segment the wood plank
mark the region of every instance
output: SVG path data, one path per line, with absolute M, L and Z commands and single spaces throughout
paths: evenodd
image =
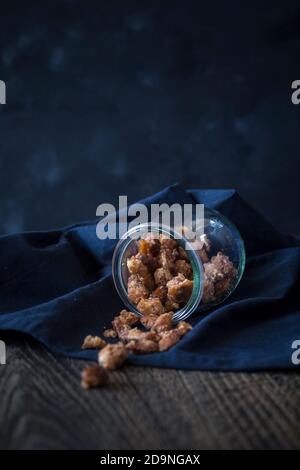
M 295 373 L 225 373 L 144 368 L 128 366 L 111 374 L 111 383 L 109 387 L 85 392 L 80 386 L 80 373 L 87 362 L 54 356 L 34 341 L 14 334 L 6 334 L 4 339 L 7 343 L 7 364 L 0 367 L 0 448 L 5 449 L 203 449 L 259 449 L 274 448 L 291 449 L 300 447 L 300 376 Z

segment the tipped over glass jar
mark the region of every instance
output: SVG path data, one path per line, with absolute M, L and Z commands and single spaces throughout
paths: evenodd
M 211 308 L 223 302 L 236 288 L 243 274 L 245 263 L 245 250 L 243 241 L 236 227 L 225 217 L 217 211 L 205 208 L 202 234 L 194 239 L 184 235 L 186 228 L 182 227 L 177 230 L 158 224 L 142 224 L 134 227 L 123 235 L 115 249 L 112 262 L 112 270 L 115 287 L 123 302 L 129 310 L 139 315 L 159 315 L 166 312 L 173 312 L 174 321 L 184 320 L 196 311 L 200 312 Z

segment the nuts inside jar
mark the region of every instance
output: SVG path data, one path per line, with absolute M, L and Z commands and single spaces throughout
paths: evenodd
M 185 306 L 189 300 L 194 286 L 192 266 L 188 254 L 177 241 L 162 234 L 155 234 L 149 231 L 137 244 L 137 253 L 127 259 L 128 278 L 127 287 L 128 300 L 145 316 L 154 315 L 161 315 L 166 312 L 175 312 Z M 207 235 L 202 235 L 199 240 L 192 241 L 191 245 L 198 254 L 203 264 L 204 270 L 204 288 L 202 303 L 208 304 L 217 302 L 224 298 L 231 287 L 237 275 L 237 271 L 230 259 L 223 252 L 211 255 L 212 243 Z
M 128 278 L 127 289 L 129 299 L 144 316 L 154 315 L 158 316 L 171 311 L 173 312 L 183 307 L 188 301 L 191 295 L 193 288 L 193 271 L 188 257 L 185 251 L 179 245 L 177 241 L 162 234 L 156 234 L 149 232 L 141 240 L 137 242 L 137 253 L 127 259 Z

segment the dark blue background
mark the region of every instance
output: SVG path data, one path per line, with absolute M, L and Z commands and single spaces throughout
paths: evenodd
M 132 202 L 177 180 L 188 187 L 206 188 L 234 187 L 283 231 L 300 232 L 300 222 L 298 214 L 299 189 L 299 128 L 300 108 L 291 104 L 291 82 L 300 78 L 300 4 L 296 1 L 207 2 L 201 1 L 83 1 L 2 2 L 0 18 L 0 78 L 7 83 L 7 105 L 0 107 L 0 233 L 64 226 L 75 221 L 94 218 L 97 204 L 108 201 L 115 201 L 118 194 L 128 194 Z

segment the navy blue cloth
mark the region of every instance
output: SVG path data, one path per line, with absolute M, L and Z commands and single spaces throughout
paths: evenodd
M 130 362 L 138 365 L 191 369 L 232 370 L 285 369 L 294 367 L 291 360 L 293 340 L 300 339 L 300 239 L 280 233 L 252 208 L 233 190 L 184 190 L 175 184 L 141 202 L 147 203 L 184 203 L 197 202 L 216 209 L 228 217 L 238 227 L 245 242 L 247 257 L 245 273 L 237 289 L 224 304 L 203 314 L 195 313 L 190 319 L 194 329 L 168 352 L 131 357 Z M 5 236 L 0 239 L 0 330 L 13 330 L 29 334 L 56 353 L 79 358 L 96 359 L 96 352 L 91 350 L 83 351 L 79 349 L 86 334 L 101 334 L 104 327 L 108 327 L 115 314 L 123 307 L 114 287 L 111 275 L 111 260 L 115 242 L 98 240 L 95 231 L 97 220 L 58 230 L 26 233 Z

